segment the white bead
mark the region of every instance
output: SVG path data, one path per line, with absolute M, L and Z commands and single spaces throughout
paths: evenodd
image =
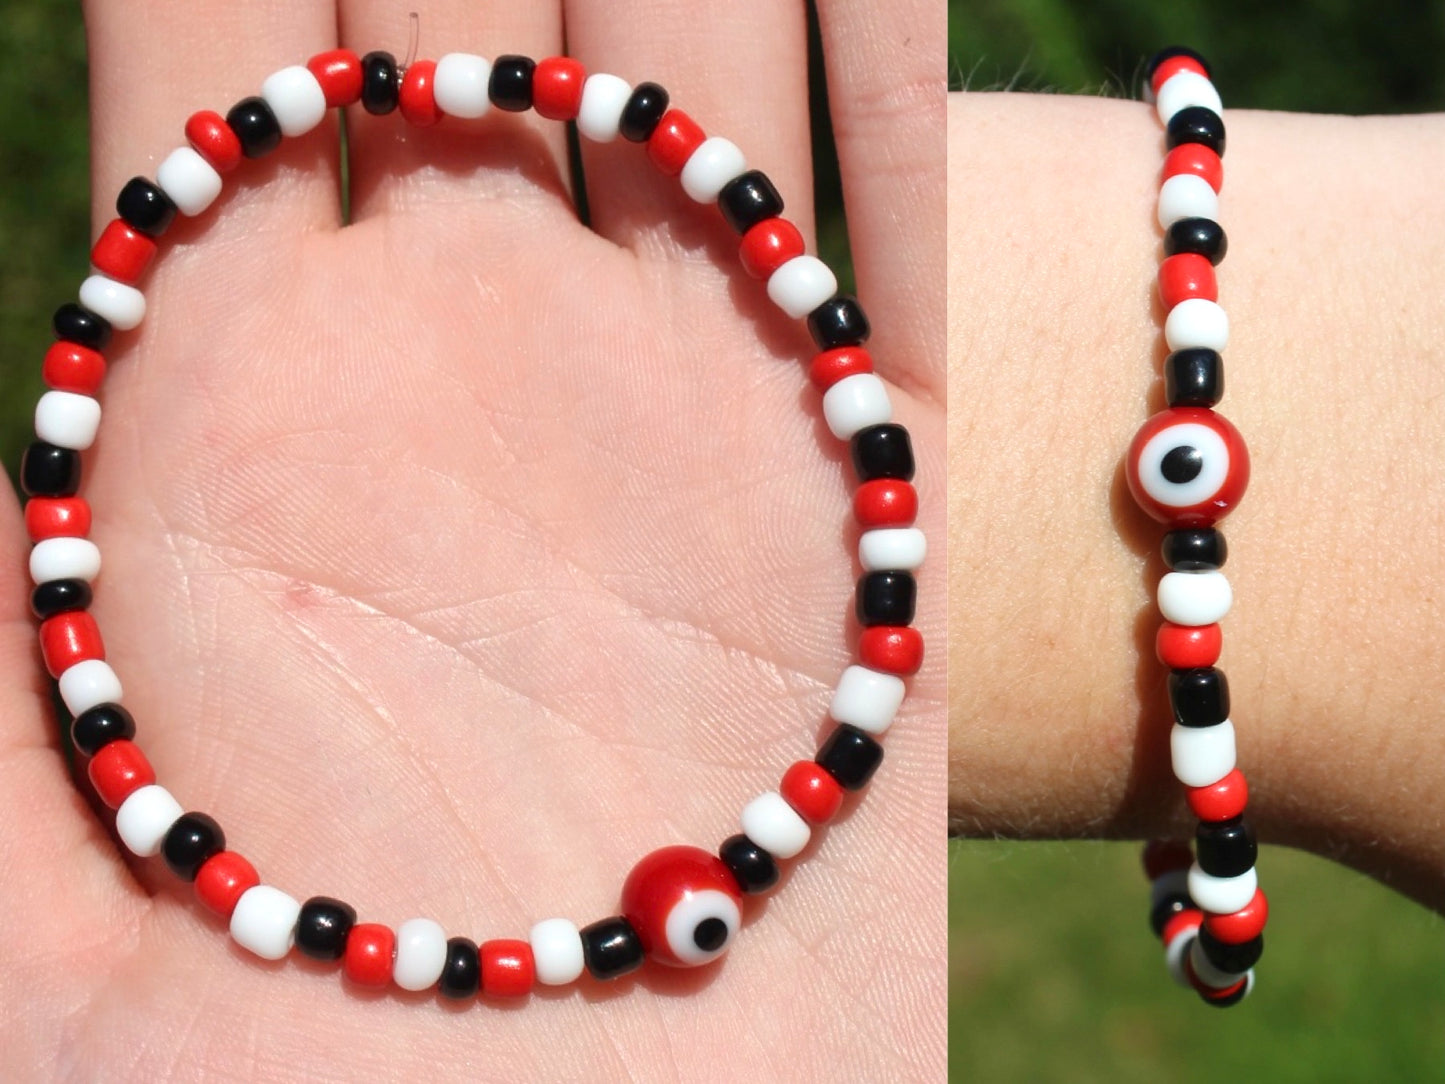
M 1178 174 L 1168 178 L 1161 184 L 1158 199 L 1158 219 L 1161 227 L 1167 230 L 1174 222 L 1184 218 L 1201 217 L 1217 221 L 1219 211 L 1218 194 L 1204 178 L 1194 174 Z
M 1232 590 L 1224 574 L 1217 570 L 1193 572 L 1170 572 L 1161 577 L 1157 591 L 1157 601 L 1162 616 L 1171 623 L 1191 627 L 1200 627 L 1216 623 L 1228 613 L 1232 604 Z
M 103 659 L 88 659 L 75 663 L 63 671 L 58 680 L 60 695 L 71 715 L 77 715 L 99 704 L 120 701 L 123 695 L 121 683 L 114 671 Z
M 98 575 L 101 565 L 101 556 L 98 547 L 88 539 L 64 537 L 42 540 L 32 548 L 29 559 L 29 569 L 33 582 L 37 584 L 59 579 L 79 579 L 90 582 Z
M 304 65 L 294 65 L 279 70 L 267 77 L 261 86 L 261 96 L 275 115 L 283 135 L 287 137 L 295 137 L 306 133 L 318 125 L 325 115 L 327 108 L 324 90 L 317 79 Z
M 926 539 L 921 529 L 911 528 L 883 528 L 866 531 L 860 535 L 858 552 L 861 566 L 867 571 L 884 570 L 910 571 L 921 567 L 926 555 Z
M 841 440 L 848 440 L 861 429 L 890 421 L 892 417 L 891 401 L 882 379 L 873 373 L 859 373 L 844 378 L 831 386 L 824 394 L 822 403 L 825 420 L 832 434 Z
M 77 450 L 89 449 L 95 438 L 101 415 L 101 408 L 97 400 L 89 396 L 68 392 L 52 390 L 41 395 L 35 410 L 35 432 L 39 439 L 61 447 Z
M 709 137 L 704 140 L 689 157 L 681 173 L 680 180 L 685 193 L 696 202 L 705 203 L 715 201 L 724 186 L 747 170 L 747 163 L 742 151 L 731 141 L 721 137 Z
M 492 64 L 484 57 L 467 53 L 451 53 L 443 55 L 437 62 L 433 79 L 434 95 L 437 106 L 444 114 L 465 119 L 478 119 L 489 111 L 491 104 L 488 91 Z
M 1176 778 L 1187 787 L 1211 786 L 1225 777 L 1236 766 L 1236 748 L 1235 731 L 1231 721 L 1227 719 L 1220 723 L 1204 727 L 1188 727 L 1174 723 L 1170 737 L 1171 762 Z
M 1196 905 L 1203 910 L 1217 914 L 1231 914 L 1245 907 L 1253 898 L 1258 887 L 1257 874 L 1254 867 L 1235 877 L 1215 877 L 1204 872 L 1197 863 L 1189 871 L 1189 895 Z
M 767 291 L 770 299 L 790 317 L 800 319 L 805 317 L 835 294 L 838 287 L 835 275 L 822 261 L 811 255 L 800 255 L 787 261 L 775 270 L 768 280 Z
M 850 665 L 843 671 L 830 705 L 830 715 L 835 722 L 848 724 L 873 734 L 882 734 L 891 724 L 905 696 L 905 684 L 902 678 L 870 669 L 860 665 Z
M 1190 298 L 1177 303 L 1166 316 L 1165 337 L 1171 351 L 1200 347 L 1222 352 L 1228 342 L 1229 324 L 1227 314 L 1217 303 L 1203 298 Z
M 589 75 L 584 83 L 582 99 L 576 123 L 580 135 L 594 142 L 609 142 L 618 139 L 622 113 L 632 93 L 632 87 L 623 79 L 607 73 Z
M 1197 937 L 1193 943 L 1190 954 L 1190 962 L 1195 975 L 1201 983 L 1218 991 L 1233 986 L 1249 973 L 1232 973 L 1221 970 L 1209 960 L 1202 948 L 1202 944 Z
M 569 984 L 579 978 L 584 968 L 584 953 L 579 931 L 575 924 L 563 918 L 553 918 L 538 922 L 530 929 L 529 942 L 533 952 L 537 982 L 554 986 Z
M 779 793 L 770 791 L 756 797 L 744 807 L 740 819 L 743 831 L 754 843 L 776 857 L 785 859 L 794 857 L 806 847 L 810 837 L 810 827 Z
M 1202 106 L 1220 115 L 1223 111 L 1222 100 L 1210 79 L 1196 72 L 1181 70 L 1165 81 L 1158 90 L 1155 102 L 1159 118 L 1166 127 L 1177 112 L 1187 107 Z
M 230 934 L 238 944 L 264 959 L 277 960 L 284 958 L 292 948 L 301 907 L 300 903 L 273 886 L 258 884 L 244 892 L 238 900 L 230 921 Z
M 1180 933 L 1165 948 L 1165 962 L 1167 971 L 1175 983 L 1187 989 L 1192 987 L 1184 970 L 1184 956 L 1197 938 L 1197 926 L 1194 932 Z
M 115 824 L 117 833 L 127 848 L 138 857 L 152 857 L 159 853 L 166 834 L 185 811 L 177 801 L 164 787 L 152 784 L 140 788 L 130 794 L 117 809 Z
M 173 151 L 157 168 L 156 183 L 176 205 L 182 214 L 193 217 L 203 213 L 221 193 L 223 181 L 220 174 L 191 147 L 182 147 Z
M 116 281 L 96 272 L 82 282 L 78 296 L 81 304 L 105 319 L 117 330 L 130 330 L 138 326 L 144 318 L 146 307 L 144 295 L 133 287 Z
M 424 990 L 438 983 L 444 969 L 448 952 L 446 932 L 441 925 L 431 919 L 417 918 L 402 923 L 397 929 L 393 970 L 393 979 L 400 988 L 411 991 Z

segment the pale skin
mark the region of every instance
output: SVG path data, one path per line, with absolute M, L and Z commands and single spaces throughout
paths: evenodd
M 521 937 L 542 917 L 605 918 L 633 861 L 676 841 L 711 847 L 736 830 L 736 811 L 825 735 L 827 697 L 854 644 L 851 472 L 801 371 L 810 344 L 737 269 L 729 230 L 627 145 L 583 149 L 592 229 L 576 220 L 558 124 L 495 114 L 484 122 L 409 131 L 398 115 L 352 125 L 353 223 L 342 228 L 333 124 L 242 170 L 203 222 L 178 225 L 147 282 L 148 322 L 111 350 L 102 435 L 85 466 L 104 563 L 93 609 L 160 778 L 187 807 L 212 813 L 267 881 L 296 896 L 336 894 L 379 923 L 426 915 L 471 938 Z M 722 1065 L 796 1080 L 937 1078 L 944 1052 L 943 259 L 944 167 L 939 4 L 820 4 L 859 292 L 875 322 L 875 355 L 918 452 L 923 527 L 934 541 L 917 623 L 933 647 L 869 794 L 816 840 L 775 897 L 746 909 L 744 931 L 723 965 L 540 993 L 513 1012 L 486 1002 L 455 1013 L 432 995 L 358 993 L 328 967 L 251 958 L 157 861 L 127 862 L 63 763 L 38 668 L 19 502 L 0 497 L 1 868 L 7 870 L 0 993 L 5 1075 L 246 1078 L 711 1079 Z M 526 5 L 439 0 L 422 11 L 422 52 L 556 54 L 566 48 L 591 69 L 659 80 L 708 130 L 734 138 L 789 198 L 789 214 L 812 235 L 802 6 L 591 2 Z M 152 173 L 194 108 L 226 109 L 275 69 L 334 46 L 405 51 L 406 11 L 389 4 L 201 1 L 185 4 L 88 3 L 96 231 L 127 177 Z
M 1224 657 L 1253 817 L 1263 841 L 1304 847 L 1358 867 L 1437 909 L 1445 905 L 1445 757 L 1441 756 L 1439 540 L 1445 523 L 1445 481 L 1438 464 L 1445 424 L 1445 252 L 1438 199 L 1440 117 L 1341 118 L 1229 111 L 1221 212 L 1230 248 L 1219 269 L 1220 300 L 1232 320 L 1222 412 L 1243 432 L 1253 459 L 1252 483 L 1238 510 L 1223 522 L 1236 605 L 1224 620 Z M 1163 406 L 1161 313 L 1153 285 L 1160 253 L 1153 207 L 1164 142 L 1157 118 L 1141 103 L 1056 96 L 953 94 L 950 121 L 951 826 L 960 833 L 1036 837 L 1192 833 L 1192 822 L 1169 769 L 1163 669 L 1153 657 L 1161 526 L 1138 512 L 1122 481 L 1121 457 L 1139 423 Z

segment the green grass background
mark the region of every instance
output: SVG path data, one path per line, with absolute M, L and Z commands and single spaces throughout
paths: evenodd
M 1259 863 L 1273 912 L 1255 996 L 1229 1011 L 1212 1010 L 1170 983 L 1146 921 L 1147 891 L 1134 844 L 956 841 L 950 845 L 950 1075 L 955 1081 L 1179 1082 L 1445 1081 L 1445 931 L 1440 918 L 1361 876 L 1309 855 L 1265 846 Z M 1163 44 L 1189 44 L 1209 57 L 1226 106 L 1354 113 L 1434 111 L 1445 105 L 1445 4 L 1165 0 L 950 0 L 949 40 L 952 85 L 1066 93 L 1136 94 L 1145 57 Z

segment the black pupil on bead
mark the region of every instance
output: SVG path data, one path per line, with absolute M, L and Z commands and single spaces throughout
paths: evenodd
M 1160 470 L 1165 479 L 1174 484 L 1184 484 L 1196 478 L 1203 468 L 1203 458 L 1199 450 L 1192 446 L 1182 445 L 1172 449 L 1163 457 Z
M 715 917 L 709 917 L 698 924 L 693 933 L 693 939 L 697 947 L 702 951 L 709 952 L 715 951 L 723 946 L 728 936 L 728 926 L 722 919 Z

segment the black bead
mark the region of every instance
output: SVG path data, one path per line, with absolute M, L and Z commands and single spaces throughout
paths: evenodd
M 1224 672 L 1213 667 L 1195 669 L 1171 670 L 1168 679 L 1168 693 L 1175 720 L 1180 725 L 1188 727 L 1205 727 L 1215 725 L 1228 719 L 1230 708 L 1228 683 Z
M 1184 144 L 1195 143 L 1207 146 L 1222 158 L 1225 150 L 1225 131 L 1222 118 L 1212 110 L 1203 106 L 1190 106 L 1178 111 L 1168 122 L 1166 142 L 1169 150 Z
M 620 120 L 620 133 L 625 140 L 638 143 L 645 142 L 650 138 L 669 106 L 669 93 L 661 86 L 652 82 L 644 82 L 635 87 L 623 109 Z
M 205 813 L 188 812 L 175 821 L 164 837 L 161 850 L 166 864 L 177 877 L 187 881 L 194 881 L 201 866 L 209 858 L 225 849 L 225 836 L 218 823 Z
M 92 601 L 92 591 L 87 581 L 76 579 L 46 581 L 37 585 L 32 592 L 31 609 L 35 616 L 42 620 L 60 613 L 83 610 L 89 607 Z
M 732 872 L 742 892 L 746 894 L 764 893 L 776 884 L 780 875 L 778 867 L 772 855 L 744 834 L 737 834 L 726 839 L 719 848 L 719 857 Z
M 814 341 L 820 350 L 827 350 L 845 346 L 860 345 L 867 341 L 871 333 L 871 325 L 855 296 L 839 294 L 826 301 L 807 316 L 807 326 Z
M 453 937 L 448 940 L 446 957 L 438 987 L 439 992 L 442 996 L 454 999 L 465 999 L 477 994 L 481 984 L 481 967 L 478 947 L 474 941 L 465 937 Z
M 361 60 L 362 78 L 363 82 L 361 102 L 366 112 L 373 115 L 383 115 L 391 113 L 398 107 L 401 77 L 394 57 L 391 53 L 380 50 L 367 53 Z
M 1262 934 L 1241 944 L 1230 944 L 1220 941 L 1211 934 L 1207 928 L 1201 927 L 1198 934 L 1201 949 L 1206 957 L 1214 966 L 1227 973 L 1242 974 L 1257 964 L 1263 953 L 1264 945 Z
M 1194 906 L 1187 894 L 1181 893 L 1175 893 L 1163 897 L 1151 910 L 1149 919 L 1151 928 L 1156 936 L 1162 936 L 1166 925 L 1173 916 Z
M 104 703 L 88 709 L 74 718 L 71 729 L 72 742 L 80 753 L 86 756 L 93 756 L 104 746 L 115 740 L 132 740 L 136 733 L 136 726 L 132 715 L 122 705 L 115 703 Z
M 1254 867 L 1257 857 L 1257 843 L 1252 825 L 1240 816 L 1224 822 L 1201 822 L 1196 831 L 1196 860 L 1201 870 L 1215 877 L 1237 877 Z
M 883 756 L 882 746 L 866 732 L 847 724 L 840 724 L 823 744 L 815 758 L 815 762 L 822 767 L 845 789 L 852 791 L 860 790 L 867 784 L 880 764 Z
M 901 571 L 876 571 L 865 574 L 857 583 L 856 596 L 856 611 L 859 621 L 866 626 L 884 625 L 903 626 L 911 624 L 915 613 L 916 585 L 912 574 Z
M 43 441 L 35 441 L 29 445 L 23 455 L 21 469 L 22 490 L 30 497 L 61 497 L 74 495 L 78 491 L 81 474 L 80 454 L 72 449 L 62 448 Z
M 243 155 L 248 158 L 259 158 L 275 150 L 281 142 L 282 132 L 278 121 L 270 107 L 261 97 L 253 96 L 244 99 L 234 105 L 226 115 L 226 123 L 237 136 L 242 148 Z
M 1212 77 L 1210 66 L 1203 56 L 1189 47 L 1177 46 L 1171 46 L 1160 50 L 1149 59 L 1146 65 L 1146 79 L 1151 81 L 1159 66 L 1166 60 L 1181 56 L 1190 58 L 1199 63 L 1206 73 Z
M 1164 371 L 1166 403 L 1171 407 L 1212 407 L 1221 400 L 1224 390 L 1224 374 L 1221 356 L 1215 351 L 1207 348 L 1187 348 L 1171 353 L 1165 360 Z
M 1214 265 L 1218 265 L 1227 253 L 1227 238 L 1221 226 L 1211 219 L 1195 217 L 1181 219 L 1173 223 L 1166 232 L 1163 246 L 1166 257 L 1184 253 L 1192 253 L 1204 256 Z
M 145 177 L 137 176 L 128 181 L 117 196 L 116 207 L 117 215 L 132 228 L 151 237 L 157 237 L 164 233 L 174 220 L 178 212 L 176 205 L 160 187 Z
M 911 480 L 916 472 L 909 434 L 904 426 L 893 423 L 885 423 L 860 429 L 851 440 L 852 461 L 858 478 L 863 481 L 885 478 Z
M 1161 553 L 1166 564 L 1172 571 L 1200 571 L 1221 569 L 1226 562 L 1228 552 L 1225 537 L 1215 528 L 1179 529 L 1166 533 L 1161 548 Z
M 111 342 L 112 328 L 109 322 L 99 315 L 76 303 L 65 303 L 55 311 L 52 320 L 53 331 L 57 339 L 73 343 L 96 350 L 102 350 Z
M 536 64 L 531 58 L 517 55 L 503 55 L 494 61 L 489 79 L 488 96 L 492 104 L 503 111 L 524 112 L 533 106 L 533 80 Z
M 326 961 L 340 960 L 344 955 L 347 939 L 357 917 L 355 909 L 340 900 L 319 896 L 307 900 L 301 907 L 296 928 L 295 945 L 298 951 L 311 958 Z
M 595 978 L 603 980 L 613 979 L 630 972 L 641 966 L 644 954 L 641 942 L 633 927 L 622 917 L 613 917 L 593 923 L 580 931 L 584 952 L 584 959 L 587 969 Z
M 1249 993 L 1249 985 L 1247 981 L 1242 981 L 1236 991 L 1224 997 L 1212 997 L 1200 994 L 1201 998 L 1208 1004 L 1217 1008 L 1227 1008 L 1237 1004 Z
M 726 221 L 737 233 L 742 234 L 761 221 L 780 215 L 784 208 L 782 197 L 767 176 L 760 171 L 752 170 L 743 173 L 726 184 L 720 191 L 718 198 L 719 207 Z

